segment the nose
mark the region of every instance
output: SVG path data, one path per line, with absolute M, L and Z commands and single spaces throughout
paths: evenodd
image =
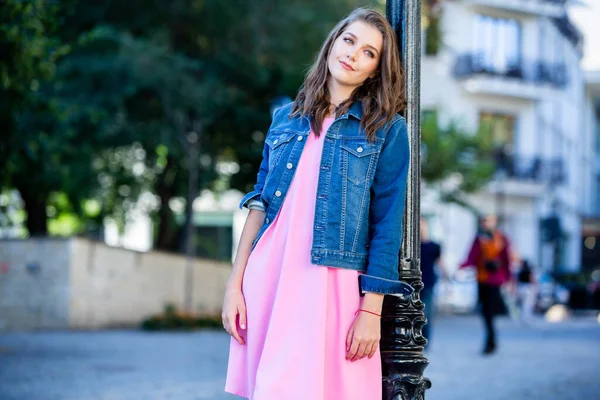
M 354 49 L 349 49 L 347 53 L 347 58 L 353 61 L 355 61 L 356 57 L 356 50 Z

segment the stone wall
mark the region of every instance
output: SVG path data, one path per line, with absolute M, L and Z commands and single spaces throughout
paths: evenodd
M 183 308 L 186 261 L 185 257 L 161 252 L 137 252 L 108 246 L 102 243 L 74 238 L 65 240 L 37 239 L 18 241 L 0 241 L 0 330 L 59 329 L 90 329 L 127 326 L 136 326 L 147 316 L 161 312 L 166 304 L 173 304 L 179 308 Z M 195 312 L 202 314 L 220 314 L 225 284 L 231 270 L 230 264 L 196 259 L 193 262 L 193 307 Z
M 69 301 L 71 288 L 69 282 L 69 266 L 71 242 L 67 240 L 43 239 L 21 241 L 17 240 L 6 240 L 0 241 L 0 330 L 58 329 L 68 327 L 69 323 Z

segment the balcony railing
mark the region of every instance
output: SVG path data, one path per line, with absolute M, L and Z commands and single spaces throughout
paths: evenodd
M 543 85 L 550 85 L 556 88 L 562 88 L 566 86 L 567 82 L 567 71 L 565 65 L 561 63 L 556 63 L 552 64 L 538 61 L 533 61 L 521 60 L 517 62 L 511 62 L 499 63 L 486 61 L 486 55 L 468 53 L 458 56 L 455 64 L 454 73 L 457 78 L 465 78 L 477 75 L 481 75 L 495 77 L 502 77 L 508 79 L 515 79 L 527 83 Z
M 501 8 L 509 10 L 519 10 L 528 14 L 533 13 L 549 14 L 554 16 L 558 16 L 564 12 L 568 0 L 462 0 L 469 3 L 479 4 L 483 6 L 489 6 L 495 8 Z
M 549 3 L 555 5 L 566 5 L 566 4 L 568 0 L 517 0 L 524 3 Z
M 487 7 L 497 8 L 512 11 L 520 12 L 528 14 L 534 14 L 545 15 L 551 17 L 559 17 L 566 12 L 564 11 L 568 0 L 462 0 L 465 2 Z
M 541 183 L 560 184 L 566 182 L 566 168 L 563 160 L 559 158 L 548 159 L 544 159 L 540 157 L 532 156 L 510 155 L 500 152 L 498 152 L 495 157 L 496 166 L 498 170 L 504 172 L 505 177 L 520 180 L 526 180 Z
M 575 48 L 580 49 L 583 43 L 583 35 L 575 25 L 571 21 L 567 15 L 563 15 L 563 16 L 552 19 L 558 30 L 564 35 L 566 39 L 570 41 Z M 555 1 L 553 0 L 545 0 L 548 1 Z

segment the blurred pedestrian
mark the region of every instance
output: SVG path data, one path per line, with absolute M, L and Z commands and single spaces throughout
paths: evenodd
M 427 346 L 429 346 L 431 339 L 431 335 L 435 309 L 434 290 L 438 277 L 438 271 L 436 271 L 436 267 L 441 270 L 443 276 L 447 276 L 441 261 L 441 246 L 430 239 L 428 223 L 426 219 L 421 216 L 420 223 L 420 233 L 421 237 L 420 254 L 421 254 L 420 265 L 422 276 L 422 280 L 424 287 L 420 293 L 420 297 L 425 305 L 425 315 L 427 322 L 423 328 L 423 334 L 428 341 Z
M 488 215 L 481 220 L 479 231 L 473 242 L 467 258 L 459 267 L 476 267 L 478 290 L 478 301 L 485 328 L 485 341 L 482 354 L 491 354 L 495 352 L 497 347 L 497 337 L 494 324 L 494 318 L 499 315 L 503 315 L 508 312 L 501 293 L 501 286 L 511 280 L 510 261 L 511 257 L 510 244 L 507 238 L 497 227 L 497 218 L 493 215 Z
M 519 315 L 521 322 L 527 324 L 532 322 L 537 291 L 535 275 L 528 260 L 521 260 L 521 265 L 517 275 L 517 290 L 520 307 L 520 311 Z
M 240 205 L 250 209 L 242 234 L 225 295 L 222 314 L 224 327 L 232 335 L 225 391 L 249 398 L 330 400 L 335 399 L 381 399 L 382 375 L 379 349 L 381 309 L 384 295 L 409 296 L 413 288 L 399 280 L 397 267 L 409 160 L 409 145 L 405 120 L 398 113 L 404 108 L 402 71 L 394 32 L 384 16 L 376 11 L 357 9 L 331 31 L 294 102 L 276 109 L 266 138 L 255 190 L 244 196 Z

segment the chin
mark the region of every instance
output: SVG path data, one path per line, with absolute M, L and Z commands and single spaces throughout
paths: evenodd
M 338 84 L 345 86 L 358 86 L 362 83 L 360 82 L 355 82 L 354 80 L 348 79 L 347 73 L 345 73 L 349 71 L 344 70 L 342 71 L 330 70 L 330 75 L 331 73 L 332 78 L 336 80 Z

